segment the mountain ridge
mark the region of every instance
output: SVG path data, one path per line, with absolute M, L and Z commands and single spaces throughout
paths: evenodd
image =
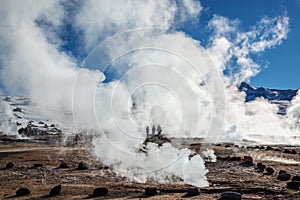
M 275 104 L 278 106 L 279 110 L 278 109 L 278 114 L 284 115 L 286 114 L 286 110 L 288 106 L 292 100 L 297 94 L 298 90 L 289 89 L 285 90 L 279 89 L 272 89 L 261 87 L 254 87 L 245 82 L 243 82 L 239 85 L 238 89 L 242 92 L 245 92 L 246 94 L 245 102 L 250 102 L 256 99 L 261 97 L 269 101 L 270 103 Z

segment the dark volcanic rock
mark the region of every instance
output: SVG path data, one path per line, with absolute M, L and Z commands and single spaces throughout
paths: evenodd
M 266 165 L 262 165 L 261 168 L 263 170 L 264 170 L 268 167 Z
M 8 162 L 10 163 L 7 163 L 5 169 L 10 169 L 14 167 L 16 165 L 12 162 Z
M 293 155 L 297 154 L 297 151 L 296 150 L 291 150 L 291 154 L 295 154 Z
M 298 176 L 293 176 L 292 178 L 292 182 L 300 182 L 300 176 L 296 175 Z
M 50 190 L 49 196 L 54 196 L 59 195 L 62 187 L 60 186 L 62 185 L 58 185 L 54 187 Z
M 223 157 L 219 156 L 217 156 L 217 160 L 223 160 Z
M 257 164 L 257 168 L 260 168 L 264 165 L 260 162 L 258 163 Z
M 241 161 L 241 157 L 237 157 L 233 156 L 235 157 L 228 157 L 228 161 Z
M 286 149 L 284 149 L 283 153 L 288 154 L 292 154 L 292 150 Z
M 284 149 L 283 153 L 291 153 L 291 151 L 287 149 Z
M 67 163 L 62 162 L 59 166 L 58 168 L 61 169 L 65 169 L 70 167 L 66 164 Z
M 243 162 L 238 165 L 245 167 L 250 167 L 254 165 L 252 161 L 247 160 Z
M 22 112 L 22 109 L 18 107 L 14 109 L 13 108 L 13 112 Z
M 240 200 L 242 199 L 242 195 L 240 193 L 236 192 L 225 191 L 227 192 L 223 192 L 221 195 L 221 196 L 220 200 Z
M 286 173 L 288 172 L 284 170 L 280 170 L 279 173 L 280 174 Z
M 274 149 L 270 146 L 268 146 L 267 145 L 266 150 L 272 150 Z
M 278 148 L 274 148 L 273 150 L 279 152 L 277 151 L 282 151 Z
M 191 197 L 200 195 L 200 189 L 198 188 L 190 188 L 187 190 L 187 194 L 186 194 L 182 197 Z
M 260 162 L 261 163 L 257 163 L 257 169 L 256 167 L 257 170 L 256 171 L 260 173 L 264 172 L 264 171 L 266 167 L 266 165 L 265 165 Z
M 95 188 L 93 191 L 92 197 L 97 197 L 106 196 L 108 193 L 108 189 L 103 187 L 98 187 L 100 188 Z
M 25 188 L 21 188 L 16 191 L 16 196 L 22 196 L 29 195 L 31 193 L 29 189 Z
M 297 154 L 297 151 L 293 149 L 294 150 L 284 149 L 283 153 L 290 154 L 295 154 L 293 155 Z
M 253 158 L 250 156 L 244 156 L 244 161 L 249 161 L 253 162 Z
M 81 161 L 78 165 L 77 169 L 80 170 L 87 170 L 89 168 L 87 163 L 82 162 Z
M 33 166 L 33 168 L 42 168 L 43 166 L 43 164 L 35 163 Z
M 267 171 L 263 174 L 266 175 L 272 175 L 275 171 L 273 168 L 269 167 L 265 169 Z
M 291 176 L 289 173 L 280 173 L 277 178 L 277 180 L 283 181 L 287 181 L 290 180 Z
M 26 129 L 22 127 L 19 129 L 18 128 L 18 133 L 21 134 L 26 133 Z
M 150 196 L 158 195 L 157 194 L 157 188 L 155 187 L 149 187 L 145 188 L 145 195 Z
M 298 190 L 300 185 L 300 182 L 287 182 L 286 188 L 296 190 Z

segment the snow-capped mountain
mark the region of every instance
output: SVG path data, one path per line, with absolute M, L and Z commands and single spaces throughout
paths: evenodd
M 245 101 L 247 102 L 255 100 L 257 98 L 261 97 L 268 100 L 270 102 L 278 105 L 279 111 L 278 109 L 278 114 L 284 115 L 286 113 L 286 109 L 296 94 L 297 94 L 298 90 L 285 90 L 271 89 L 260 87 L 257 88 L 250 85 L 244 82 L 242 82 L 239 87 L 239 91 L 243 91 L 246 93 L 246 97 Z
M 0 133 L 8 134 L 9 135 L 14 134 L 26 136 L 26 137 L 31 136 L 41 136 L 45 134 L 52 134 L 54 135 L 62 133 L 61 127 L 61 123 L 55 120 L 50 118 L 45 109 L 32 103 L 29 98 L 24 97 L 20 96 L 0 96 Z

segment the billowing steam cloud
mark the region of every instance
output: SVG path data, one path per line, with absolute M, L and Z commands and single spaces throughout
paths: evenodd
M 236 83 L 249 79 L 259 73 L 260 65 L 252 58 L 252 54 L 274 47 L 287 38 L 289 20 L 287 16 L 261 19 L 256 25 L 243 32 L 239 30 L 239 21 L 216 15 L 210 20 L 208 27 L 214 31 L 211 39 L 205 47 L 182 32 L 174 31 L 184 22 L 197 20 L 202 9 L 200 2 L 191 0 L 178 1 L 164 0 L 158 3 L 141 0 L 135 2 L 123 1 L 113 2 L 90 0 L 77 2 L 55 1 L 1 1 L 0 15 L 1 19 L 0 43 L 1 81 L 7 90 L 14 94 L 22 94 L 28 96 L 36 103 L 46 108 L 48 116 L 59 120 L 72 131 L 79 131 L 95 135 L 95 154 L 102 162 L 113 167 L 118 174 L 139 182 L 153 181 L 157 182 L 180 181 L 197 186 L 207 186 L 206 172 L 203 159 L 199 155 L 189 158 L 191 151 L 184 149 L 178 150 L 167 142 L 161 147 L 151 143 L 146 146 L 147 153 L 140 152 L 146 135 L 145 126 L 162 125 L 164 134 L 173 137 L 203 137 L 210 141 L 253 139 L 263 142 L 292 142 L 291 136 L 299 135 L 299 96 L 294 100 L 286 116 L 276 116 L 277 108 L 264 100 L 260 99 L 250 103 L 244 103 L 244 94 L 236 90 Z M 66 42 L 63 36 L 66 30 L 73 31 L 82 47 L 81 55 L 87 55 L 82 64 L 64 48 Z M 285 138 L 280 137 L 283 132 L 287 134 Z M 73 113 L 72 118 L 65 113 Z M 73 28 L 65 28 L 66 24 Z

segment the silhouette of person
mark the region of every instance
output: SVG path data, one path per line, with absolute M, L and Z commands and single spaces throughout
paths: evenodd
M 158 125 L 157 129 L 158 135 L 161 135 L 162 129 L 160 125 Z
M 153 124 L 152 130 L 152 134 L 155 135 L 155 131 L 156 129 L 154 125 Z
M 146 130 L 147 138 L 149 136 L 149 132 L 150 130 L 148 125 L 146 128 Z

